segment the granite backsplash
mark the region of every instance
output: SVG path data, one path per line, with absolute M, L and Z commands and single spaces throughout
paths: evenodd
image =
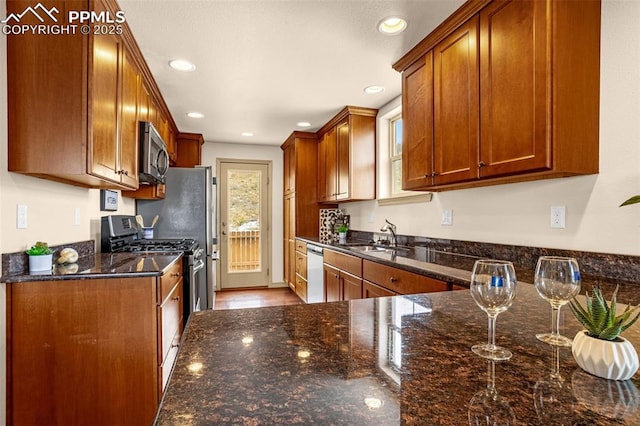
M 2 274 L 26 273 L 28 270 L 28 256 L 24 251 L 20 252 L 2 254 Z M 54 251 L 53 258 L 54 264 L 57 260 L 60 252 L 63 248 L 74 248 L 78 253 L 78 257 L 81 258 L 88 256 L 93 256 L 95 253 L 95 241 L 93 240 L 84 241 L 64 244 L 50 247 Z
M 511 261 L 523 268 L 534 270 L 539 257 L 552 255 L 572 257 L 577 259 L 582 274 L 596 277 L 600 277 L 608 279 L 637 282 L 640 278 L 640 256 L 599 253 L 593 252 L 532 247 L 465 241 L 401 235 L 397 235 L 397 244 L 403 246 L 426 246 L 439 250 L 486 258 L 502 259 Z M 378 235 L 371 232 L 350 230 L 348 240 L 367 242 L 372 241 Z

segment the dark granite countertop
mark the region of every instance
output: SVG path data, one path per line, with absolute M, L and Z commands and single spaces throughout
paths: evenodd
M 51 272 L 47 272 L 36 274 L 29 274 L 27 270 L 4 273 L 0 281 L 4 283 L 14 283 L 36 281 L 67 280 L 72 279 L 95 279 L 116 277 L 120 278 L 133 277 L 156 276 L 161 275 L 169 266 L 182 257 L 180 253 L 167 255 L 134 253 L 108 253 L 104 254 L 92 254 L 80 258 L 76 264 L 62 265 L 55 264 Z
M 156 420 L 157 425 L 182 425 L 237 424 L 241 425 L 306 424 L 393 425 L 400 424 L 453 425 L 468 424 L 468 411 L 473 395 L 486 388 L 491 362 L 472 354 L 470 346 L 487 340 L 487 316 L 473 301 L 468 292 L 458 291 L 328 303 L 252 309 L 197 312 L 191 316 L 177 362 Z M 535 333 L 549 331 L 551 314 L 549 304 L 539 297 L 531 285 L 519 284 L 517 297 L 510 309 L 497 317 L 497 343 L 510 349 L 514 355 L 510 360 L 494 364 L 496 390 L 513 411 L 517 425 L 640 425 L 639 398 L 640 374 L 625 382 L 608 381 L 589 375 L 576 365 L 569 348 L 556 349 L 561 380 L 551 380 L 555 350 L 535 338 Z M 565 306 L 561 312 L 561 333 L 573 337 L 581 328 Z M 637 347 L 640 343 L 640 326 L 636 325 L 623 334 Z
M 380 263 L 406 270 L 418 274 L 468 287 L 474 262 L 483 257 L 468 255 L 463 253 L 451 252 L 420 246 L 408 247 L 406 251 L 400 250 L 395 252 L 379 251 L 362 252 L 357 250 L 358 245 L 367 244 L 367 241 L 353 241 L 348 244 L 325 243 L 313 238 L 297 238 L 303 241 Z M 633 304 L 640 304 L 640 275 L 633 280 L 625 280 L 599 276 L 582 272 L 581 292 L 590 291 L 597 285 L 607 294 L 611 294 L 619 285 L 618 300 Z M 513 261 L 519 283 L 534 283 L 534 268 Z M 505 259 L 505 257 L 493 256 L 497 259 Z

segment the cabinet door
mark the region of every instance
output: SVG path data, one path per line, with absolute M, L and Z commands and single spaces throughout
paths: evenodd
M 337 172 L 336 181 L 337 185 L 336 190 L 336 200 L 348 200 L 350 195 L 349 191 L 350 185 L 350 128 L 349 119 L 347 119 L 336 126 L 337 164 Z
M 326 144 L 326 163 L 325 174 L 326 178 L 325 182 L 326 188 L 325 187 L 326 199 L 328 201 L 335 201 L 337 196 L 338 188 L 337 177 L 338 171 L 338 167 L 337 163 L 338 159 L 337 146 L 337 140 L 336 129 L 332 128 L 325 134 Z
M 480 12 L 480 88 L 481 108 L 480 177 L 496 176 L 551 168 L 550 137 L 546 132 L 547 124 L 546 112 L 549 108 L 547 93 L 548 82 L 547 78 L 548 38 L 546 15 L 549 2 L 535 1 L 512 1 L 492 2 Z
M 472 180 L 478 178 L 479 106 L 478 69 L 478 18 L 474 16 L 434 48 L 434 122 L 435 184 L 442 184 Z
M 291 143 L 285 148 L 283 157 L 284 181 L 284 195 L 289 194 L 295 191 L 295 143 Z
M 295 257 L 295 214 L 296 200 L 295 196 L 291 195 L 284 199 L 284 270 L 285 280 L 291 288 L 295 290 L 295 268 L 296 264 Z
M 342 300 L 342 291 L 341 287 L 340 274 L 339 270 L 329 265 L 325 264 L 323 266 L 323 271 L 325 290 L 325 302 L 331 302 L 338 301 Z
M 414 190 L 432 185 L 433 162 L 433 52 L 429 51 L 424 57 L 406 70 L 402 75 L 403 87 L 403 129 L 402 184 L 403 190 Z
M 354 276 L 343 271 L 341 271 L 340 274 L 341 282 L 343 289 L 343 300 L 363 299 L 363 282 L 361 278 Z
M 317 183 L 318 201 L 323 202 L 328 200 L 327 189 L 327 177 L 326 173 L 327 163 L 327 136 L 325 133 L 321 138 L 318 144 L 318 176 Z
M 137 119 L 138 87 L 140 80 L 140 76 L 131 59 L 127 51 L 123 52 L 122 77 L 122 99 L 120 112 L 121 122 L 120 120 L 119 157 L 119 169 L 121 182 L 129 187 L 138 188 L 138 138 L 139 132 Z
M 123 46 L 121 40 L 113 35 L 97 35 L 93 39 L 92 59 L 90 65 L 90 72 L 91 88 L 90 95 L 91 129 L 88 167 L 90 174 L 105 178 L 115 182 L 120 182 L 118 146 L 118 127 L 120 98 L 119 75 L 121 66 Z M 98 12 L 103 11 L 101 2 L 96 2 L 96 8 Z
M 370 282 L 365 280 L 363 283 L 363 298 L 371 298 L 380 297 L 393 296 L 397 294 L 397 293 L 380 286 L 374 284 Z

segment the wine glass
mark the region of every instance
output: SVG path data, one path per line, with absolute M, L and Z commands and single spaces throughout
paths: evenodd
M 488 425 L 516 425 L 516 416 L 508 401 L 501 397 L 498 393 L 495 386 L 495 361 L 488 360 L 488 381 L 486 389 L 476 392 L 469 403 L 468 410 L 468 423 L 473 426 Z
M 474 265 L 470 285 L 470 294 L 478 306 L 488 314 L 488 343 L 475 345 L 471 348 L 473 352 L 485 358 L 493 360 L 505 360 L 511 358 L 512 354 L 509 350 L 495 345 L 495 324 L 497 315 L 510 307 L 516 295 L 516 288 L 517 280 L 512 262 L 497 260 L 477 260 Z
M 577 262 L 574 258 L 553 256 L 543 256 L 538 259 L 535 274 L 535 287 L 539 295 L 551 304 L 552 310 L 551 333 L 536 334 L 536 337 L 543 342 L 553 345 L 570 347 L 573 340 L 559 334 L 560 318 L 560 308 L 579 293 L 581 281 L 580 274 Z

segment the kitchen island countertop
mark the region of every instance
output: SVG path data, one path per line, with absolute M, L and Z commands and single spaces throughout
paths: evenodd
M 468 424 L 468 411 L 473 395 L 486 388 L 491 363 L 473 354 L 469 347 L 487 339 L 487 316 L 474 303 L 468 292 L 459 291 L 315 304 L 238 310 L 198 312 L 191 316 L 175 368 L 156 420 L 157 425 L 249 424 L 336 424 L 365 425 L 421 424 L 455 425 Z M 495 363 L 495 389 L 513 410 L 517 425 L 640 425 L 638 386 L 640 382 L 639 374 L 626 382 L 607 381 L 587 374 L 576 365 L 569 348 L 555 349 L 537 340 L 534 334 L 550 330 L 550 305 L 538 296 L 533 286 L 521 283 L 513 306 L 497 318 L 497 343 L 511 350 L 514 355 L 509 361 Z M 573 337 L 581 328 L 566 307 L 562 309 L 561 333 Z M 624 334 L 637 348 L 640 343 L 640 329 L 636 324 Z M 560 379 L 554 382 L 550 376 L 557 355 Z

